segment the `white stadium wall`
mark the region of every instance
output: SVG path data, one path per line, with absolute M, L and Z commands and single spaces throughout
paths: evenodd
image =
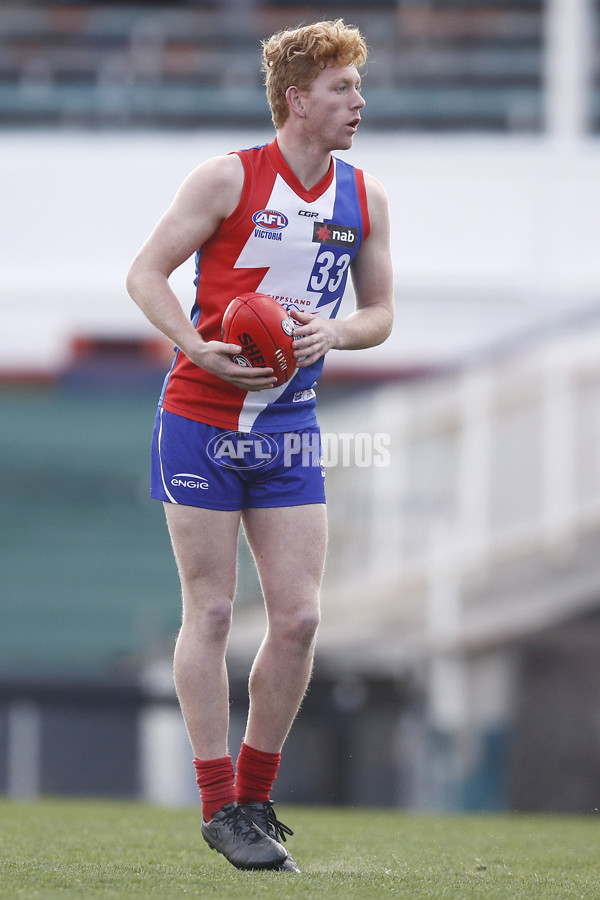
M 398 317 L 394 337 L 382 348 L 353 355 L 353 365 L 393 367 L 427 366 L 459 357 L 473 347 L 513 335 L 523 328 L 594 305 L 600 300 L 600 143 L 596 141 L 556 141 L 548 138 L 422 137 L 364 132 L 347 158 L 379 178 L 389 190 Z M 0 374 L 55 374 L 68 364 L 71 342 L 75 336 L 151 337 L 154 333 L 125 293 L 124 280 L 129 261 L 189 170 L 208 157 L 270 138 L 268 130 L 261 134 L 244 132 L 169 134 L 12 133 L 0 135 L 0 184 L 4 213 L 0 222 Z M 193 303 L 190 263 L 175 274 L 172 281 L 186 309 Z M 344 367 L 344 355 L 331 355 L 329 368 Z

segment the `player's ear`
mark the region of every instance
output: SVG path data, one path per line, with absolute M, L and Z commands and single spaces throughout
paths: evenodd
M 304 99 L 299 89 L 295 86 L 289 86 L 286 92 L 286 99 L 291 112 L 295 113 L 298 117 L 303 118 L 305 117 Z

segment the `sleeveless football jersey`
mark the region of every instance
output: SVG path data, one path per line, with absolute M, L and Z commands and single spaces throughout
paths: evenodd
M 255 291 L 271 295 L 287 310 L 295 309 L 329 318 L 337 316 L 352 260 L 370 230 L 363 172 L 334 157 L 327 175 L 309 191 L 305 189 L 288 166 L 275 142 L 237 152 L 244 166 L 244 184 L 238 207 L 196 253 L 196 297 L 191 319 L 205 340 L 221 340 L 221 320 L 228 303 L 239 294 Z M 160 401 L 165 410 L 200 422 L 237 431 L 288 431 L 316 424 L 314 388 L 323 368 L 323 358 L 307 368 L 298 368 L 284 385 L 258 392 L 246 392 L 194 365 L 176 348 L 174 362 L 166 378 Z

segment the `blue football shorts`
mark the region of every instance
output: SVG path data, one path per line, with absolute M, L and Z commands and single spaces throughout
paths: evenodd
M 217 510 L 241 510 L 247 508 L 265 508 L 325 503 L 324 470 L 319 427 L 315 426 L 293 432 L 269 433 L 229 431 L 182 417 L 159 408 L 156 417 L 152 442 L 151 497 L 162 501 Z

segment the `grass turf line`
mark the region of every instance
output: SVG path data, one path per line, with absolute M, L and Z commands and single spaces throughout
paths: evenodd
M 278 807 L 279 816 L 297 832 L 288 844 L 302 871 L 301 876 L 270 872 L 240 872 L 207 847 L 200 835 L 198 811 L 162 809 L 129 802 L 45 800 L 28 803 L 0 801 L 0 898 L 14 900 L 119 900 L 154 897 L 169 900 L 204 896 L 215 900 L 312 898 L 376 900 L 384 897 L 518 900 L 522 898 L 596 900 L 600 895 L 600 823 L 596 817 L 502 815 L 427 816 L 388 810 Z

